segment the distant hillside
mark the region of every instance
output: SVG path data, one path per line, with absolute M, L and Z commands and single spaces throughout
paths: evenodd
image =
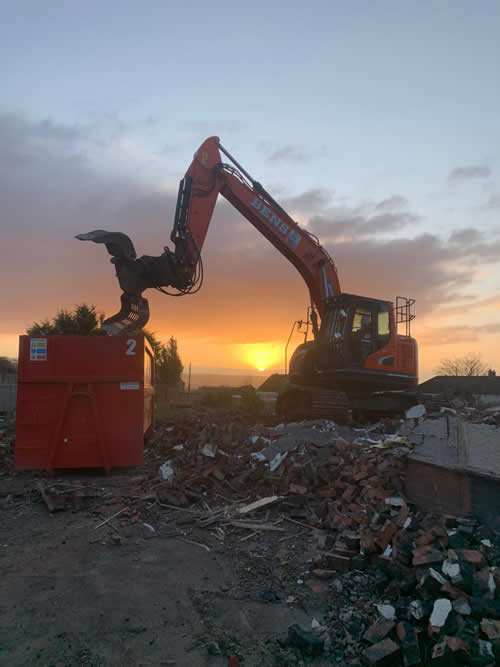
M 193 374 L 191 376 L 191 390 L 196 389 L 202 386 L 222 386 L 237 387 L 250 384 L 258 388 L 269 375 L 263 374 L 254 375 L 216 374 Z M 187 391 L 188 386 L 188 375 L 185 372 L 182 377 Z

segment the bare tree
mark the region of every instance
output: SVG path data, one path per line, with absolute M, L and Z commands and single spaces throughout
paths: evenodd
M 445 359 L 441 361 L 435 372 L 437 375 L 452 376 L 477 376 L 486 375 L 487 369 L 487 365 L 483 363 L 479 354 L 471 354 L 463 357 L 451 359 Z

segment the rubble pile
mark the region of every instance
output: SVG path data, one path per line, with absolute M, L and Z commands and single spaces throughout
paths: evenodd
M 332 615 L 316 628 L 290 628 L 288 643 L 310 657 L 329 650 L 335 654 L 335 638 L 350 636 L 351 649 L 366 665 L 447 665 L 452 664 L 493 665 L 500 655 L 500 581 L 500 553 L 493 545 L 495 535 L 472 519 L 426 514 L 415 510 L 404 498 L 403 483 L 407 455 L 411 452 L 405 433 L 409 434 L 423 421 L 422 410 L 403 423 L 384 422 L 365 429 L 349 429 L 324 420 L 284 426 L 250 428 L 236 423 L 206 425 L 196 434 L 167 426 L 160 437 L 162 456 L 168 455 L 153 488 L 160 501 L 183 507 L 216 493 L 238 501 L 197 518 L 200 526 L 212 526 L 219 521 L 236 529 L 246 528 L 256 534 L 273 530 L 284 530 L 266 517 L 266 521 L 248 520 L 251 511 L 269 507 L 311 531 L 316 544 L 316 555 L 311 566 L 309 585 L 313 591 L 336 592 L 326 582 L 334 581 L 337 592 L 342 591 L 343 581 L 370 579 L 375 591 L 368 606 L 365 595 L 363 608 Z M 242 506 L 242 498 L 257 501 Z
M 4 416 L 0 416 L 0 470 L 11 470 L 13 465 L 13 441 L 15 430 L 14 418 L 11 414 Z

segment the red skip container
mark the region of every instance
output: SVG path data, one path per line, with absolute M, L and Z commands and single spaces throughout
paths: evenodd
M 19 470 L 43 468 L 50 471 L 56 468 L 110 467 L 138 465 L 143 462 L 144 438 L 154 429 L 154 357 L 152 349 L 143 335 L 131 336 L 52 336 L 42 337 L 20 336 L 16 422 L 15 468 Z

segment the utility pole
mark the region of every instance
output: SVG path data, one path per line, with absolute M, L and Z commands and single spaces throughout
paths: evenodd
M 188 380 L 188 394 L 190 394 L 191 380 L 191 361 L 189 365 Z

